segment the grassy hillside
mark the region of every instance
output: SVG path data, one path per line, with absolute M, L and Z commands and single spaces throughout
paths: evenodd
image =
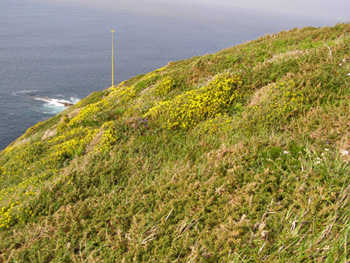
M 103 91 L 94 93 L 57 116 L 28 129 L 25 134 L 0 153 L 0 262 L 347 262 L 350 258 L 350 180 L 349 176 L 350 126 L 350 24 L 341 24 L 331 28 L 302 28 L 270 35 L 212 54 L 171 63 L 161 69 L 136 77 Z

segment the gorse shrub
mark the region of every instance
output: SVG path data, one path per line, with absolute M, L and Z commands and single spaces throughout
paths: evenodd
M 110 89 L 111 91 L 111 92 L 108 97 L 111 99 L 115 99 L 115 103 L 116 102 L 124 103 L 129 101 L 136 97 L 136 92 L 134 86 L 130 86 L 132 87 L 122 87 L 114 88 L 114 87 Z
M 135 85 L 135 91 L 138 93 L 143 90 L 152 86 L 157 82 L 160 77 L 160 75 L 156 73 L 160 70 L 155 70 L 157 71 L 153 72 L 147 74 L 140 79 Z
M 156 83 L 147 87 L 143 87 L 143 89 L 140 93 L 137 98 L 136 98 L 129 104 L 127 109 L 123 117 L 141 116 L 147 112 L 151 108 L 162 99 L 162 97 L 170 92 L 175 86 L 173 78 L 166 76 Z M 145 79 L 153 78 L 152 76 Z M 138 85 L 135 85 L 135 89 L 136 87 Z M 143 82 L 143 80 L 140 81 Z
M 60 162 L 65 160 L 67 158 L 71 159 L 82 154 L 82 153 L 88 144 L 93 138 L 97 134 L 98 129 L 88 129 L 83 127 L 75 129 L 76 133 L 78 131 L 75 136 L 71 139 L 65 139 L 62 143 L 58 144 L 52 146 L 50 150 L 51 154 L 49 159 L 48 159 L 53 166 Z M 71 133 L 67 133 L 68 135 Z
M 117 135 L 116 125 L 114 121 L 111 121 L 104 123 L 103 126 L 102 125 L 103 133 L 101 141 L 95 148 L 95 150 L 104 152 L 110 150 L 118 139 L 118 133 Z
M 95 104 L 90 104 L 80 110 L 79 115 L 73 118 L 66 124 L 63 123 L 62 126 L 59 126 L 59 130 L 61 130 L 73 127 L 85 126 L 89 126 L 94 123 L 98 122 L 97 115 L 100 110 L 99 103 L 93 103 Z
M 99 130 L 81 126 L 62 131 L 55 137 L 45 142 L 40 141 L 33 143 L 28 143 L 15 147 L 9 148 L 8 152 L 13 152 L 11 159 L 1 166 L 1 174 L 3 182 L 8 186 L 3 188 L 0 192 L 0 201 L 2 204 L 0 207 L 0 228 L 7 228 L 16 223 L 24 223 L 32 214 L 31 209 L 26 207 L 29 199 L 37 195 L 41 185 L 46 181 L 59 175 L 59 170 L 65 162 L 70 160 L 83 154 L 86 148 Z M 18 175 L 18 169 L 22 169 L 22 173 Z
M 205 120 L 222 114 L 234 101 L 238 101 L 242 96 L 239 89 L 239 85 L 242 84 L 240 77 L 231 73 L 223 73 L 217 75 L 206 85 L 197 89 L 186 92 L 169 101 L 163 101 L 151 109 L 145 114 L 144 118 L 151 117 L 155 122 L 160 122 L 163 127 L 167 127 L 168 129 L 177 128 L 187 130 L 192 128 L 200 122 Z
M 221 132 L 225 132 L 229 131 L 232 127 L 232 117 L 226 114 L 222 115 L 219 115 L 213 118 L 208 119 L 205 121 L 197 125 L 194 129 L 194 133 L 198 135 L 209 134 L 218 134 Z
M 32 210 L 29 210 L 25 207 L 19 202 L 12 202 L 8 205 L 2 207 L 0 211 L 0 230 L 5 228 L 9 228 L 11 226 L 17 223 L 25 223 L 25 222 L 29 217 L 33 215 L 33 214 Z M 29 192 L 26 196 L 34 195 L 36 193 L 32 192 Z
M 287 82 L 281 82 L 268 86 L 259 94 L 260 98 L 255 98 L 255 101 L 249 106 L 250 110 L 248 114 L 251 115 L 250 124 L 258 129 L 262 128 L 268 130 L 273 126 L 278 129 L 288 122 L 289 119 L 302 113 L 304 106 L 308 103 L 308 99 L 301 88 L 296 87 L 296 84 L 292 81 Z M 247 123 L 247 128 L 249 123 Z
M 166 77 L 164 77 L 161 82 L 159 82 L 155 87 L 155 91 L 154 89 L 155 95 L 160 96 L 167 94 L 174 86 L 174 79 L 168 76 Z

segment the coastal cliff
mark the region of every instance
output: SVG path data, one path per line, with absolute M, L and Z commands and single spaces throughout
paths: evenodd
M 53 118 L 37 124 L 0 153 L 0 262 L 284 262 L 345 262 L 349 260 L 350 198 L 349 160 L 350 140 L 349 124 L 350 120 L 350 24 L 339 24 L 333 27 L 296 29 L 267 35 L 258 39 L 211 54 L 174 62 L 147 74 L 136 76 L 114 87 L 92 94 Z

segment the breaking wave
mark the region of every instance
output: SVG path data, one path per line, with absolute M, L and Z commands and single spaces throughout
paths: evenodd
M 44 102 L 43 107 L 43 113 L 46 114 L 57 114 L 66 109 L 66 108 L 75 104 L 79 101 L 79 99 L 71 96 L 69 100 L 52 98 L 40 97 L 35 97 L 34 99 L 39 101 L 43 101 Z
M 21 90 L 23 91 L 18 91 L 13 93 L 14 96 L 20 96 L 29 98 L 33 100 L 45 102 L 39 107 L 34 110 L 39 111 L 45 114 L 54 115 L 59 113 L 64 110 L 68 107 L 77 103 L 80 99 L 77 98 L 72 96 L 68 99 L 64 99 L 64 95 L 50 96 L 46 96 L 44 91 L 38 90 Z

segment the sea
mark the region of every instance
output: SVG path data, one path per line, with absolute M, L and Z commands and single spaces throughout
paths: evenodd
M 273 33 L 298 27 L 330 25 L 328 21 L 291 16 L 254 12 L 248 9 L 240 10 L 225 10 L 224 16 L 214 12 L 207 16 L 191 15 L 191 10 L 187 10 L 185 15 L 181 15 L 181 8 L 171 15 L 157 13 L 115 9 L 111 10 L 63 2 L 20 0 L 1 0 L 0 5 L 0 151 L 24 133 L 28 128 L 57 114 L 66 108 L 61 102 L 75 103 L 95 91 L 103 90 L 111 86 L 111 30 L 115 30 L 114 41 L 115 84 L 139 74 L 143 74 L 164 66 L 171 61 L 176 61 L 215 52 L 259 37 L 269 33 Z

